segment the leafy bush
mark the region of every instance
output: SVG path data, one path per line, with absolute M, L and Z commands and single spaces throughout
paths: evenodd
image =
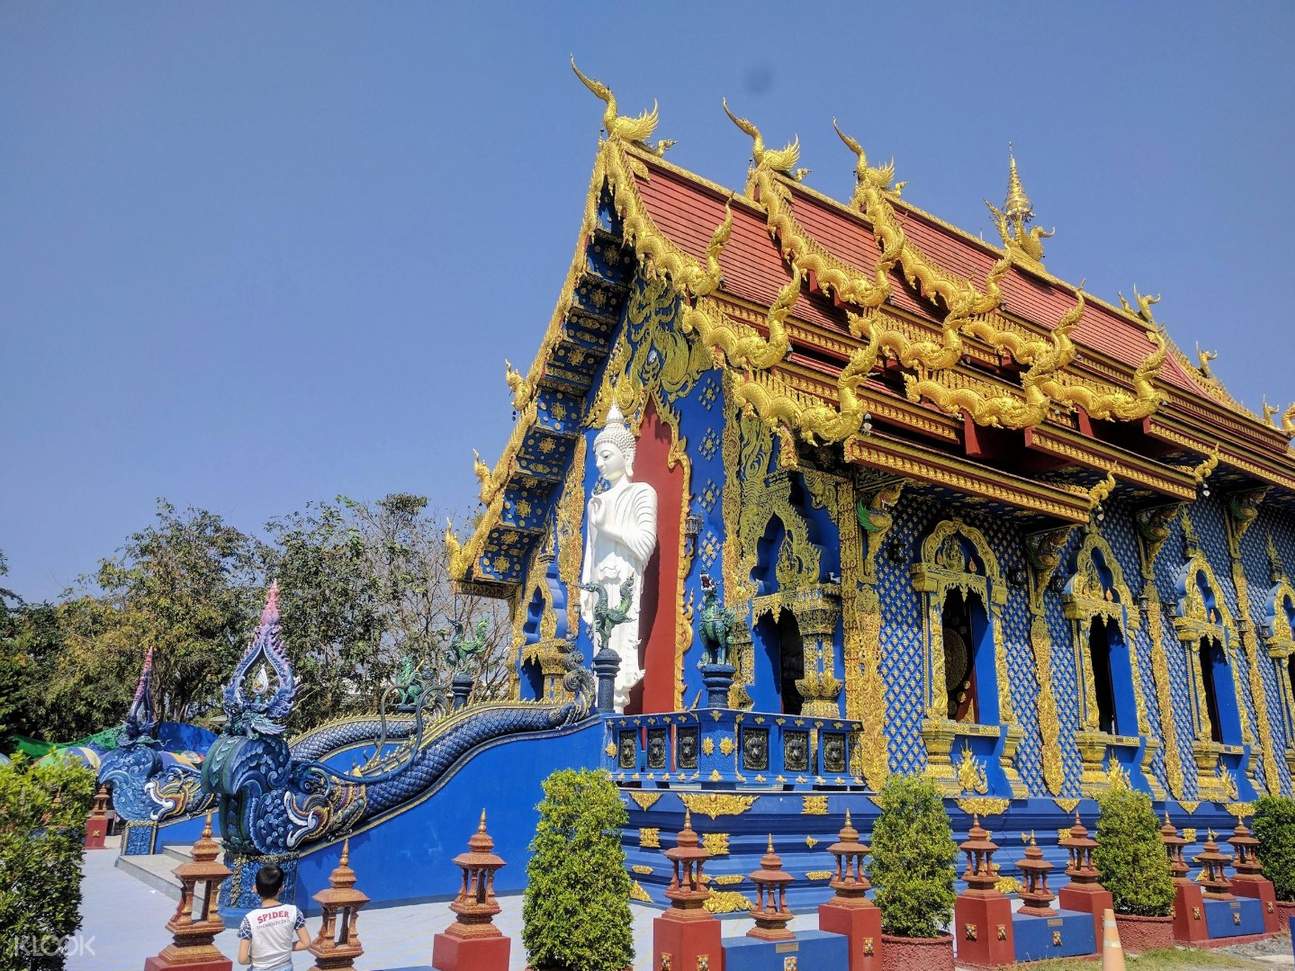
M 882 809 L 872 831 L 872 864 L 870 877 L 876 888 L 875 902 L 881 910 L 883 931 L 890 935 L 906 937 L 932 937 L 940 935 L 954 903 L 954 864 L 957 854 L 950 823 L 939 792 L 930 781 L 919 777 L 890 776 L 877 799 Z
M 1098 846 L 1093 857 L 1103 885 L 1112 894 L 1116 913 L 1145 916 L 1167 916 L 1172 912 L 1174 889 L 1166 851 L 1159 833 L 1159 823 L 1148 795 L 1119 785 L 1098 797 L 1100 810 L 1096 836 Z
M 80 888 L 85 820 L 93 797 L 94 777 L 88 768 L 64 759 L 38 765 L 19 755 L 10 765 L 0 765 L 0 874 L 4 874 L 0 895 L 0 927 L 6 932 L 0 961 L 4 968 L 27 971 L 57 971 L 64 966 L 64 956 L 58 945 L 80 927 Z
M 1253 823 L 1254 836 L 1259 840 L 1258 854 L 1263 866 L 1263 874 L 1273 883 L 1278 900 L 1286 901 L 1295 900 L 1295 799 L 1284 797 L 1261 796 L 1255 804 Z
M 551 971 L 620 971 L 630 965 L 634 956 L 629 902 L 630 884 L 620 832 L 629 817 L 608 774 L 595 770 L 558 770 L 543 782 L 544 797 L 537 807 L 540 814 L 527 871 L 528 880 L 523 907 L 523 940 L 532 967 Z

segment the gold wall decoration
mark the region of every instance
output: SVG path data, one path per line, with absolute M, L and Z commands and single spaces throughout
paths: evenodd
M 1271 730 L 1268 701 L 1259 670 L 1259 658 L 1255 636 L 1256 628 L 1251 613 L 1249 586 L 1242 558 L 1242 539 L 1258 516 L 1259 508 L 1269 490 L 1262 489 L 1234 494 L 1228 497 L 1225 519 L 1227 545 L 1240 619 L 1239 637 L 1246 660 L 1249 690 L 1253 701 L 1257 726 L 1257 742 L 1260 747 L 1265 780 L 1269 795 L 1281 796 L 1281 785 L 1273 736 Z M 1217 449 L 1214 456 L 1217 463 Z
M 801 815 L 826 815 L 828 812 L 828 799 L 826 795 L 821 795 L 817 796 L 806 796 L 802 797 Z
M 963 793 L 982 794 L 988 793 L 988 784 L 985 769 L 983 762 L 974 756 L 969 745 L 964 743 L 957 769 L 957 776 L 959 787 Z
M 753 909 L 752 901 L 739 891 L 712 891 L 709 897 L 704 901 L 703 906 L 707 911 L 713 914 L 718 914 L 748 911 Z
M 569 635 L 579 631 L 579 597 L 573 594 L 578 591 L 583 548 L 582 527 L 584 500 L 583 482 L 586 464 L 587 439 L 582 435 L 577 438 L 570 467 L 565 480 L 557 512 L 558 555 L 557 560 L 559 576 L 567 592 L 567 630 Z
M 652 903 L 651 898 L 637 880 L 632 880 L 628 898 L 632 900 L 645 903 Z
M 711 878 L 711 882 L 716 885 L 723 886 L 730 886 L 739 884 L 746 878 L 741 874 L 723 874 Z
M 722 815 L 742 815 L 751 809 L 758 800 L 757 796 L 715 793 L 680 793 L 679 798 L 686 808 L 694 814 L 707 816 L 713 820 Z
M 1010 804 L 1011 799 L 984 796 L 957 798 L 955 802 L 962 811 L 969 815 L 977 815 L 983 818 L 997 815 L 1006 811 Z
M 639 864 L 631 866 L 631 871 L 640 875 L 649 875 L 653 872 L 653 868 L 649 866 Z
M 1081 799 L 1079 798 L 1057 798 L 1053 800 L 1061 810 L 1068 814 L 1074 813 Z
M 1161 737 L 1164 747 L 1164 765 L 1169 794 L 1180 801 L 1184 794 L 1184 777 L 1173 706 L 1171 684 L 1164 644 L 1163 607 L 1155 577 L 1155 563 L 1160 551 L 1171 532 L 1171 525 L 1180 508 L 1177 504 L 1142 510 L 1135 515 L 1142 577 L 1141 605 L 1147 616 L 1146 624 L 1151 644 L 1152 675 L 1156 690 L 1160 721 Z
M 729 855 L 729 834 L 720 832 L 710 832 L 702 835 L 702 846 L 714 856 Z
M 812 850 L 820 841 L 811 836 L 806 835 L 805 840 L 806 847 Z
M 1038 721 L 1041 740 L 1041 760 L 1045 785 L 1054 794 L 1059 794 L 1065 781 L 1061 750 L 1059 712 L 1055 694 L 1052 661 L 1052 639 L 1046 616 L 1045 596 L 1048 586 L 1060 563 L 1062 552 L 1069 541 L 1073 526 L 1031 534 L 1026 537 L 1027 560 L 1029 567 L 1028 607 L 1030 618 L 1030 632 L 1029 641 L 1034 660 Z
M 662 793 L 658 791 L 631 790 L 627 790 L 627 794 L 639 807 L 642 811 L 648 811 L 660 798 Z M 615 755 L 615 750 L 614 746 L 610 746 L 613 750 L 610 754 Z
M 1009 152 L 1009 186 L 1002 210 L 989 203 L 985 202 L 991 213 L 1002 243 L 1013 261 L 1033 271 L 1042 271 L 1044 251 L 1042 240 L 1055 234 L 1040 227 L 1027 228 L 1027 224 L 1035 218 L 1032 204 L 1025 192 L 1021 183 L 1014 154 Z
M 807 880 L 814 881 L 830 880 L 834 875 L 834 870 L 813 870 L 805 872 L 805 876 Z
M 660 848 L 660 827 L 641 827 L 639 830 L 639 844 L 640 848 Z

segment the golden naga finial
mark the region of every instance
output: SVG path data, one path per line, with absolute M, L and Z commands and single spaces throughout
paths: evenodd
M 1210 367 L 1210 362 L 1217 358 L 1218 354 L 1215 351 L 1203 350 L 1197 341 L 1196 346 L 1197 362 L 1196 366 L 1201 376 L 1209 380 L 1215 379 Z
M 512 393 L 512 399 L 513 407 L 519 411 L 526 405 L 531 393 L 531 385 L 523 375 L 512 366 L 510 361 L 505 358 L 505 380 Z
M 735 115 L 727 104 L 727 99 L 722 99 L 723 109 L 731 121 L 741 130 L 753 139 L 752 158 L 756 168 L 766 168 L 786 175 L 797 181 L 801 181 L 810 170 L 802 168 L 793 170 L 799 159 L 799 141 L 797 136 L 781 149 L 767 149 L 758 127 L 748 119 Z
M 1088 492 L 1090 508 L 1096 510 L 1110 497 L 1117 485 L 1117 481 L 1114 474 L 1115 466 L 1111 466 L 1105 477 L 1091 488 Z
M 464 553 L 464 548 L 455 531 L 452 520 L 447 517 L 447 524 L 443 539 L 447 553 L 451 576 L 456 577 L 465 576 L 467 564 L 463 563 Z
M 571 66 L 575 74 L 585 87 L 606 104 L 603 116 L 603 126 L 609 140 L 638 144 L 661 156 L 674 144 L 674 140 L 659 140 L 654 146 L 648 147 L 647 140 L 653 133 L 659 121 L 658 105 L 655 100 L 652 109 L 637 116 L 623 116 L 618 114 L 616 98 L 610 88 L 605 84 L 584 74 L 577 66 L 572 55 Z
M 895 172 L 895 163 L 893 158 L 884 166 L 870 166 L 864 149 L 856 139 L 842 131 L 834 117 L 832 125 L 841 140 L 856 156 L 855 174 L 856 178 L 856 192 L 851 204 L 857 204 L 857 200 L 865 186 L 873 186 L 881 190 L 899 196 L 907 182 L 901 182 L 891 185 Z
M 1032 204 L 1021 183 L 1013 149 L 1009 146 L 1009 179 L 1008 192 L 1001 210 L 986 200 L 986 205 L 993 216 L 996 228 L 1009 255 L 1028 267 L 1041 268 L 1044 255 L 1043 239 L 1055 236 L 1055 230 L 1045 230 L 1041 227 L 1027 228 L 1027 224 L 1035 218 Z
M 480 496 L 483 503 L 489 503 L 493 497 L 496 490 L 493 471 L 482 460 L 478 451 L 473 448 L 473 471 L 480 484 Z
M 1123 293 L 1119 293 L 1122 309 L 1131 314 L 1135 314 L 1148 324 L 1156 325 L 1157 323 L 1150 309 L 1152 305 L 1159 303 L 1162 299 L 1161 295 L 1141 294 L 1135 284 L 1133 290 L 1136 307 L 1130 305 Z
M 1295 435 L 1295 403 L 1292 403 L 1282 415 L 1281 422 L 1281 430 L 1290 435 Z
M 1262 420 L 1271 427 L 1277 427 L 1274 418 L 1280 407 L 1270 404 L 1265 394 L 1263 397 L 1261 406 L 1262 412 Z
M 1191 470 L 1195 479 L 1198 484 L 1203 483 L 1213 472 L 1218 466 L 1220 459 L 1220 452 L 1219 445 L 1216 443 L 1211 453 L 1200 463 Z

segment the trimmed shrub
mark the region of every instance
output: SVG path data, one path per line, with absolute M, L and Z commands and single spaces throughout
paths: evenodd
M 1277 899 L 1283 901 L 1295 901 L 1295 798 L 1264 795 L 1256 801 L 1253 818 L 1253 830 L 1255 838 L 1259 840 L 1258 854 L 1263 867 L 1263 873 L 1274 885 Z
M 1098 845 L 1093 860 L 1100 873 L 1101 884 L 1112 894 L 1116 913 L 1142 916 L 1168 916 L 1173 911 L 1174 887 L 1165 848 L 1159 833 L 1159 821 L 1146 794 L 1120 785 L 1100 795 L 1098 801 L 1100 810 L 1096 835 Z
M 942 934 L 955 901 L 954 884 L 957 849 L 940 793 L 928 779 L 892 775 L 877 798 L 882 810 L 873 828 L 870 878 L 876 888 L 875 903 L 881 910 L 883 931 L 889 935 L 907 937 L 934 937 Z
M 543 782 L 544 797 L 537 807 L 540 817 L 532 843 L 523 908 L 523 942 L 532 966 L 543 971 L 621 971 L 633 962 L 632 920 L 628 902 L 631 886 L 621 842 L 621 829 L 628 821 L 628 814 L 608 774 L 598 770 L 558 770 Z
M 39 765 L 19 755 L 8 765 L 0 765 L 0 871 L 4 880 L 0 892 L 0 927 L 5 931 L 0 966 L 21 971 L 60 971 L 64 966 L 63 942 L 80 927 L 81 873 L 85 821 L 93 798 L 94 776 L 90 770 L 68 759 L 55 759 Z

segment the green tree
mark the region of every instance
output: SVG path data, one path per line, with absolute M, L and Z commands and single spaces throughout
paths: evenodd
M 88 769 L 71 761 L 57 760 L 37 765 L 19 755 L 10 765 L 0 766 L 0 874 L 4 874 L 0 892 L 0 927 L 5 930 L 0 966 L 13 971 L 56 971 L 64 967 L 64 955 L 58 946 L 80 926 L 81 868 L 85 820 L 92 800 L 94 776 Z
M 103 559 L 95 576 L 83 578 L 81 592 L 64 600 L 56 609 L 62 649 L 50 672 L 42 703 L 48 737 L 69 740 L 110 726 L 123 718 L 147 646 L 155 650 L 153 681 L 158 714 L 163 720 L 189 720 L 216 713 L 220 690 L 253 628 L 263 594 L 259 543 L 207 510 L 189 509 L 181 512 L 164 500 L 158 501 L 155 521 L 129 537 L 117 557 Z
M 952 838 L 952 829 L 939 792 L 929 780 L 918 777 L 891 775 L 877 798 L 882 809 L 872 831 L 872 864 L 870 876 L 876 888 L 875 900 L 882 913 L 883 930 L 888 934 L 906 937 L 934 937 L 941 934 L 954 904 L 954 864 L 958 850 Z
M 1263 867 L 1264 876 L 1273 883 L 1277 899 L 1283 901 L 1295 900 L 1295 799 L 1264 795 L 1255 804 L 1253 822 L 1254 835 L 1259 841 L 1258 854 Z
M 1145 916 L 1167 916 L 1173 909 L 1174 889 L 1169 864 L 1159 832 L 1159 825 L 1149 797 L 1124 785 L 1118 785 L 1098 796 L 1099 816 L 1096 837 L 1098 846 L 1094 854 L 1094 862 L 1100 873 L 1103 886 L 1112 893 L 1116 913 Z
M 274 542 L 266 551 L 266 571 L 280 583 L 284 638 L 301 684 L 294 714 L 294 728 L 302 728 L 350 711 L 373 711 L 399 664 L 407 657 L 423 662 L 433 684 L 448 679 L 444 649 L 452 625 L 457 621 L 470 628 L 487 619 L 488 642 L 478 674 L 477 698 L 496 697 L 511 688 L 507 654 L 509 632 L 499 602 L 454 593 L 450 579 L 442 528 L 428 512 L 425 497 L 397 493 L 371 503 L 342 497 L 272 521 L 266 527 Z
M 599 770 L 567 770 L 554 771 L 543 783 L 544 796 L 538 807 L 540 817 L 532 843 L 523 908 L 523 940 L 531 965 L 542 971 L 623 971 L 633 960 L 632 920 L 628 904 L 630 884 L 621 843 L 621 829 L 628 821 L 628 814 L 608 774 Z

